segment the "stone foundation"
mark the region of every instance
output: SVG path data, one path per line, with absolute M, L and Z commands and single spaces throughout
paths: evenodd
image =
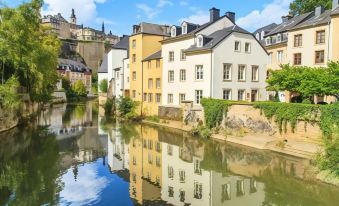
M 160 106 L 158 108 L 158 114 L 159 118 L 167 120 L 182 121 L 183 117 L 183 113 L 181 108 L 174 107 L 170 107 Z

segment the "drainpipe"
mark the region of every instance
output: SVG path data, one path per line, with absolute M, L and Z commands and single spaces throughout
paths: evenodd
M 211 70 L 210 85 L 210 98 L 212 98 L 213 94 L 212 96 L 213 88 L 213 60 L 212 62 L 213 57 L 212 59 L 213 50 L 211 50 L 211 56 L 210 54 L 211 58 L 210 56 Z
M 328 32 L 329 30 L 328 34 L 329 32 L 328 37 L 328 39 L 327 46 L 328 44 L 327 48 L 328 46 L 327 51 L 328 49 L 327 54 L 327 58 L 328 62 L 330 59 L 330 45 L 331 35 L 331 31 L 330 24 L 331 26 L 331 21 L 329 21 L 328 24 Z
M 143 100 L 144 102 L 143 97 L 144 90 L 143 85 L 143 79 L 144 81 L 143 76 L 144 78 L 143 71 L 144 71 L 143 68 L 143 61 L 141 61 L 142 67 L 141 65 L 142 72 L 141 78 L 142 77 L 141 83 L 142 81 L 141 90 L 141 117 L 143 113 Z

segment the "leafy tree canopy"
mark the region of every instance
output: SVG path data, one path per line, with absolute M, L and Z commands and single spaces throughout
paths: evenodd
M 101 92 L 106 93 L 107 93 L 108 89 L 108 83 L 107 79 L 102 79 L 104 80 L 101 80 L 99 85 L 100 89 Z
M 298 15 L 313 11 L 314 11 L 315 8 L 319 6 L 323 6 L 324 8 L 329 9 L 332 7 L 332 0 L 294 0 L 290 5 L 290 12 L 295 15 Z
M 87 92 L 84 84 L 81 80 L 77 80 L 73 86 L 73 91 L 79 96 L 85 97 L 87 94 Z

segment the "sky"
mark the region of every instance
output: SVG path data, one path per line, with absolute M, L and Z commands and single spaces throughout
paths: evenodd
M 236 12 L 236 22 L 239 26 L 252 32 L 256 29 L 274 22 L 281 23 L 281 16 L 288 14 L 289 3 L 293 0 L 44 0 L 45 3 L 42 10 L 42 15 L 61 13 L 67 20 L 70 17 L 72 8 L 74 8 L 77 19 L 77 23 L 97 29 L 101 29 L 102 22 L 105 22 L 106 31 L 112 31 L 112 33 L 117 35 L 130 34 L 132 30 L 132 26 L 141 22 L 146 22 L 171 25 L 179 25 L 185 20 L 189 22 L 201 24 L 206 23 L 209 19 L 209 9 L 213 7 L 220 9 L 221 15 L 228 11 Z M 24 2 L 30 1 L 28 0 L 0 0 L 5 5 L 11 7 L 15 7 Z

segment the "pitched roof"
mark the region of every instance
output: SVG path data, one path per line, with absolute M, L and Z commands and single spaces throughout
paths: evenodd
M 162 58 L 162 51 L 161 50 L 149 56 L 142 61 L 147 61 L 151 60 L 160 59 Z
M 337 6 L 331 13 L 331 15 L 338 15 L 339 13 L 339 6 Z
M 309 17 L 313 12 L 310 12 L 308 13 L 296 16 L 280 24 L 267 34 L 266 35 L 266 36 L 270 36 L 276 34 L 285 32 L 303 21 Z
M 312 12 L 311 16 L 306 20 L 299 24 L 289 29 L 290 30 L 298 29 L 302 28 L 315 26 L 319 25 L 326 24 L 331 21 L 331 16 L 330 18 L 331 12 L 331 10 L 326 10 L 320 15 L 319 16 L 315 16 L 315 12 Z
M 144 33 L 149 34 L 159 35 L 168 36 L 169 34 L 167 30 L 167 27 L 169 26 L 163 25 L 154 24 L 150 23 L 142 22 L 138 25 L 138 31 L 135 33 L 134 34 Z
M 129 36 L 125 35 L 127 36 L 123 36 L 121 40 L 116 44 L 111 47 L 114 49 L 123 49 L 128 50 L 129 48 Z
M 252 35 L 251 33 L 247 31 L 236 25 L 229 27 L 215 32 L 210 35 L 206 36 L 204 36 L 205 41 L 203 46 L 201 47 L 197 47 L 196 44 L 193 45 L 184 52 L 187 52 L 199 51 L 202 50 L 211 49 L 217 45 L 223 40 L 227 37 L 232 33 L 235 32 L 248 34 Z
M 67 66 L 71 71 L 76 72 L 91 72 L 91 69 L 87 67 L 87 66 L 82 63 L 81 62 L 68 59 L 58 58 L 58 69 L 60 70 L 64 70 L 64 67 L 62 66 Z
M 260 33 L 263 31 L 268 32 L 269 32 L 274 29 L 274 28 L 278 26 L 276 23 L 272 23 L 270 24 L 260 28 L 253 32 L 253 34 Z
M 103 60 L 98 70 L 98 73 L 107 73 L 108 71 L 108 59 L 106 55 L 103 59 Z

